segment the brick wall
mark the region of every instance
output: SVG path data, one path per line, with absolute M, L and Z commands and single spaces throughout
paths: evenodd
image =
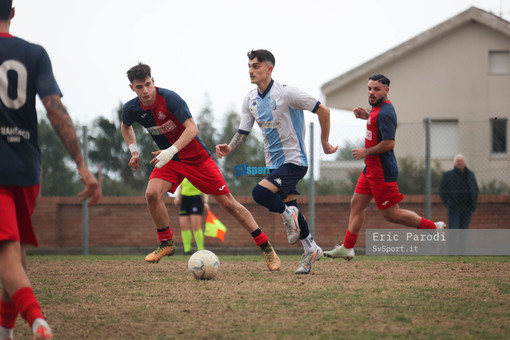
M 156 233 L 143 197 L 103 197 L 99 205 L 89 208 L 89 244 L 90 248 L 113 247 L 154 247 L 157 243 Z M 82 206 L 75 197 L 41 197 L 38 201 L 33 217 L 33 221 L 40 248 L 80 248 L 82 244 Z M 325 248 L 329 248 L 342 241 L 348 224 L 351 196 L 316 196 L 315 237 L 318 244 Z M 471 228 L 510 228 L 510 196 L 480 195 L 477 208 L 472 218 Z M 267 235 L 274 246 L 278 248 L 292 248 L 301 249 L 301 245 L 288 245 L 281 217 L 257 205 L 251 197 L 237 197 L 238 201 L 244 205 L 254 216 L 260 227 Z M 206 236 L 206 247 L 254 247 L 254 242 L 242 226 L 231 216 L 222 210 L 215 202 L 211 202 L 211 210 L 228 227 L 225 242 Z M 357 247 L 365 247 L 365 228 L 403 228 L 401 226 L 387 222 L 383 219 L 375 204 L 371 203 L 367 209 L 364 227 L 359 236 Z M 165 198 L 175 241 L 181 245 L 181 239 L 178 221 L 178 210 L 171 198 Z M 424 196 L 406 196 L 405 202 L 400 204 L 401 208 L 412 210 L 423 216 L 425 212 Z M 439 196 L 432 196 L 433 221 L 447 221 L 446 210 L 442 204 Z M 301 211 L 308 217 L 308 197 L 300 197 L 299 202 Z

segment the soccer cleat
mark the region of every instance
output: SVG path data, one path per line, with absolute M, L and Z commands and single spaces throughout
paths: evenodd
M 295 274 L 309 274 L 312 268 L 312 266 L 315 262 L 321 260 L 319 259 L 323 256 L 323 252 L 321 248 L 317 246 L 317 249 L 313 252 L 307 255 L 308 254 L 303 254 L 301 259 L 300 266 L 295 272 Z
M 336 245 L 335 248 L 329 251 L 324 251 L 324 256 L 334 258 L 342 258 L 348 261 L 352 260 L 352 259 L 355 255 L 354 249 L 352 248 L 345 248 L 343 244 L 341 245 Z
M 278 271 L 281 264 L 281 261 L 271 245 L 268 241 L 267 244 L 262 250 L 268 267 L 270 271 Z
M 447 225 L 443 222 L 442 221 L 438 222 L 433 223 L 436 225 L 436 229 L 447 229 Z
M 53 339 L 53 336 L 51 330 L 49 326 L 44 319 L 38 318 L 37 318 L 32 325 L 32 329 L 34 333 L 34 335 L 33 339 L 36 340 L 46 340 Z
M 149 262 L 150 263 L 158 263 L 161 259 L 162 257 L 166 256 L 170 256 L 174 255 L 175 251 L 175 246 L 173 240 L 170 240 L 162 242 L 161 243 L 155 251 L 151 253 L 146 256 L 145 261 Z
M 288 219 L 284 219 L 284 224 L 286 228 L 287 235 L 289 244 L 293 245 L 294 244 L 298 241 L 300 235 L 298 219 L 299 213 L 298 207 L 292 206 L 288 207 L 293 211 L 293 213 L 292 217 Z

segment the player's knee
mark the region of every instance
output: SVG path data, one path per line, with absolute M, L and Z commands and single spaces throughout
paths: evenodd
M 154 203 L 160 199 L 159 195 L 156 191 L 152 190 L 147 190 L 145 194 L 145 197 L 148 204 Z

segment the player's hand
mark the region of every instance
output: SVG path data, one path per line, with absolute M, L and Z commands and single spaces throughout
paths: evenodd
M 327 154 L 331 154 L 335 153 L 338 149 L 339 147 L 338 145 L 334 147 L 327 141 L 322 141 L 322 145 L 324 153 Z
M 181 200 L 181 198 L 179 197 L 175 197 L 174 199 L 174 203 L 173 201 L 174 205 L 178 206 L 179 204 L 180 206 Z
M 159 150 L 151 153 L 157 156 L 151 160 L 149 164 L 155 164 L 156 168 L 160 168 L 167 164 L 175 155 L 178 151 L 177 147 L 174 146 L 176 145 L 172 145 L 172 146 L 164 150 Z
M 357 107 L 353 109 L 353 112 L 356 118 L 360 119 L 367 120 L 369 116 L 369 114 L 367 110 L 361 107 Z
M 229 145 L 225 144 L 218 144 L 220 145 L 216 145 L 216 154 L 220 160 L 223 156 L 227 156 L 231 151 L 231 147 Z
M 88 206 L 97 204 L 99 200 L 102 196 L 102 191 L 100 183 L 96 179 L 85 165 L 78 169 L 79 174 L 81 179 L 85 186 L 85 189 L 81 192 L 78 195 L 80 202 L 82 202 L 88 199 Z
M 357 148 L 352 150 L 352 154 L 355 159 L 358 160 L 365 158 L 367 156 L 366 153 L 366 149 L 364 148 Z
M 138 170 L 139 166 L 139 158 L 140 160 L 139 154 L 138 152 L 134 152 L 129 162 L 129 167 L 134 168 L 132 169 Z

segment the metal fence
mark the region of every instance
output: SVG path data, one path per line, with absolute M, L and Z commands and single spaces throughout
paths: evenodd
M 437 195 L 444 172 L 454 169 L 454 157 L 459 153 L 465 157 L 466 165 L 475 175 L 480 195 L 510 195 L 510 164 L 508 128 L 508 120 L 499 118 L 482 121 L 435 120 L 426 119 L 419 123 L 398 123 L 395 151 L 399 167 L 399 190 L 406 195 Z M 366 128 L 364 124 L 346 126 L 340 125 L 331 125 L 331 142 L 340 146 L 340 150 L 334 155 L 324 155 L 319 142 L 313 143 L 312 150 L 315 161 L 316 194 L 352 195 L 355 183 L 364 165 L 364 161 L 357 161 L 352 158 L 351 149 L 356 147 L 363 146 Z M 319 140 L 320 128 L 316 123 L 309 127 L 314 130 L 315 140 Z

